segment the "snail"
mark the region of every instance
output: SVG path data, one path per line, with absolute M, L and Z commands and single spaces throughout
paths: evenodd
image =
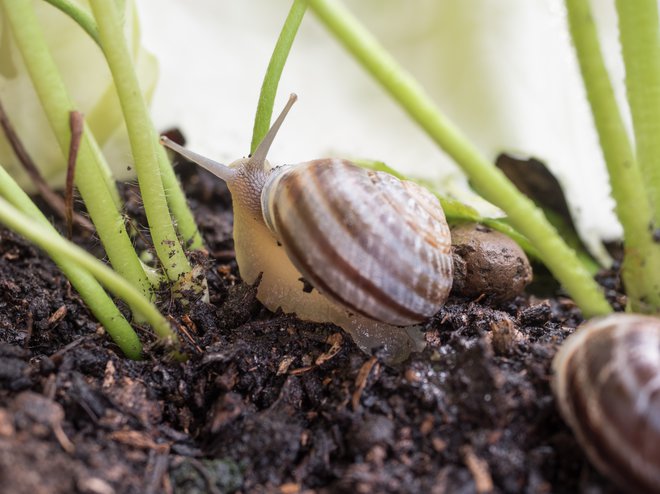
M 210 171 L 226 182 L 231 193 L 234 213 L 234 237 L 236 257 L 242 279 L 251 285 L 259 281 L 256 298 L 271 311 L 282 309 L 284 313 L 295 313 L 300 319 L 338 325 L 350 334 L 359 347 L 368 353 L 381 347 L 384 357 L 392 361 L 404 360 L 412 350 L 419 350 L 423 345 L 422 335 L 417 325 L 435 314 L 447 299 L 452 283 L 452 262 L 449 231 L 443 211 L 437 198 L 416 183 L 400 180 L 386 173 L 367 170 L 341 159 L 320 159 L 298 164 L 271 168 L 266 156 L 272 142 L 296 97 L 293 93 L 286 106 L 252 156 L 226 166 L 187 150 L 164 137 L 160 141 L 167 147 Z
M 619 313 L 586 322 L 565 341 L 553 361 L 554 376 L 552 384 L 561 414 L 572 429 L 593 465 L 626 492 L 660 492 L 660 319 L 649 316 Z

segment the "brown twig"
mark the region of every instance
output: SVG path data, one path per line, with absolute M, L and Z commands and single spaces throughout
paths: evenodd
M 149 465 L 153 465 L 150 477 L 146 485 L 145 494 L 154 494 L 161 491 L 161 486 L 169 464 L 169 458 L 167 454 L 157 453 L 152 450 L 149 455 Z
M 70 117 L 69 121 L 71 132 L 71 138 L 68 157 L 65 187 L 65 216 L 67 227 L 68 236 L 71 240 L 73 228 L 73 194 L 75 171 L 79 149 L 83 131 L 83 114 L 75 110 L 70 112 Z
M 470 445 L 466 445 L 459 449 L 465 463 L 473 477 L 477 493 L 482 494 L 493 492 L 494 486 L 488 463 L 482 458 L 478 457 Z
M 365 361 L 358 372 L 356 379 L 356 388 L 352 396 L 352 407 L 354 411 L 358 411 L 360 408 L 360 402 L 362 394 L 366 388 L 368 379 L 374 367 L 378 370 L 377 358 L 373 355 L 369 360 Z
M 185 325 L 179 323 L 172 317 L 168 315 L 168 320 L 176 325 L 180 331 L 190 343 L 192 345 L 193 345 L 199 354 L 202 354 L 203 352 L 202 348 L 198 345 L 193 337 L 188 330 Z
M 19 161 L 30 177 L 32 181 L 37 188 L 39 193 L 43 198 L 56 213 L 62 217 L 65 217 L 65 204 L 63 199 L 55 192 L 50 187 L 43 178 L 39 170 L 23 145 L 8 117 L 0 101 L 0 124 L 7 139 Z M 94 228 L 90 221 L 77 213 L 74 217 L 75 223 L 82 228 L 89 231 L 94 231 Z

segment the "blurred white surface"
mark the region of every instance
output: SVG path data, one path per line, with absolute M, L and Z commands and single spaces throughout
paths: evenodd
M 562 0 L 468 0 L 419 0 L 413 3 L 393 0 L 350 0 L 346 4 L 409 71 L 416 76 L 437 103 L 490 160 L 505 151 L 534 156 L 545 161 L 564 186 L 581 233 L 594 244 L 599 236 L 610 238 L 620 233 L 613 213 L 604 166 L 566 26 Z M 139 0 L 144 45 L 157 55 L 162 70 L 152 109 L 159 129 L 175 125 L 184 131 L 190 148 L 226 163 L 248 153 L 257 98 L 269 57 L 291 2 L 268 0 Z M 298 92 L 299 100 L 270 152 L 272 163 L 293 163 L 330 155 L 379 159 L 404 172 L 435 178 L 445 176 L 464 181 L 454 164 L 400 110 L 322 27 L 310 10 L 303 21 L 281 81 L 275 112 L 280 110 L 289 92 Z M 607 46 L 610 69 L 622 95 L 623 69 L 618 57 L 616 25 L 613 7 L 597 1 L 599 28 Z

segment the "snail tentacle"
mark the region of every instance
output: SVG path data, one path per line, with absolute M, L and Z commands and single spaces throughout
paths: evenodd
M 181 146 L 165 136 L 160 136 L 160 143 L 188 160 L 197 164 L 220 178 L 226 182 L 230 182 L 236 176 L 236 170 L 185 148 Z

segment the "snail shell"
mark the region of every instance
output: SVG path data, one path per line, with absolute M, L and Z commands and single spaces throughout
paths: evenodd
M 399 361 L 421 346 L 421 334 L 411 325 L 422 322 L 437 312 L 448 296 L 452 283 L 452 262 L 449 230 L 439 201 L 425 189 L 411 182 L 401 181 L 386 173 L 365 170 L 345 160 L 325 159 L 271 169 L 265 158 L 269 147 L 287 112 L 295 100 L 294 95 L 251 158 L 236 161 L 227 167 L 184 149 L 163 138 L 163 143 L 177 152 L 206 168 L 227 182 L 234 206 L 234 241 L 237 261 L 241 276 L 247 284 L 259 281 L 257 297 L 269 310 L 295 314 L 303 320 L 334 323 L 350 333 L 358 345 L 368 353 L 379 346 L 390 361 Z
M 553 362 L 554 374 L 553 387 L 561 414 L 573 430 L 591 462 L 605 475 L 612 479 L 619 487 L 630 492 L 660 492 L 660 320 L 655 317 L 630 314 L 615 314 L 587 322 L 565 341 Z
M 279 240 L 294 265 L 314 288 L 344 307 L 372 319 L 398 326 L 405 326 L 422 322 L 437 312 L 448 296 L 452 283 L 452 265 L 450 235 L 444 214 L 437 199 L 424 189 L 413 183 L 399 180 L 389 174 L 362 169 L 345 160 L 322 159 L 274 170 L 262 193 L 262 208 L 266 224 Z

